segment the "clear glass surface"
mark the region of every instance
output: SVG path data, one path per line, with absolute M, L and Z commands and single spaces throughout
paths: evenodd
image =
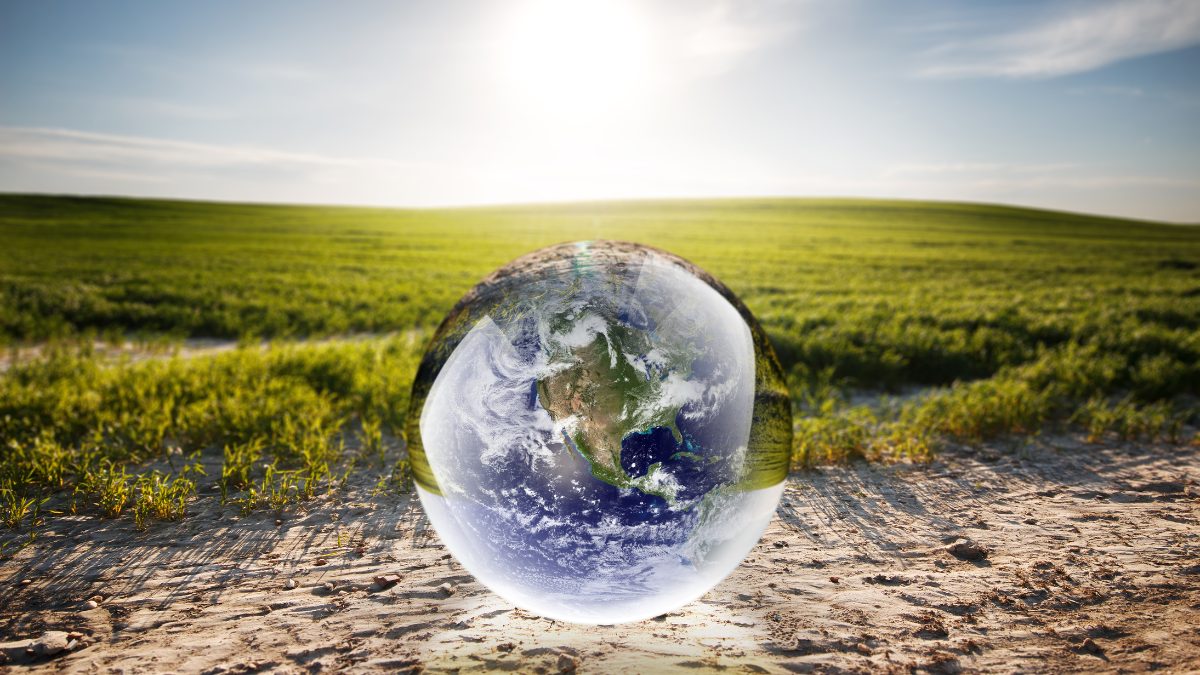
M 653 617 L 695 600 L 732 571 L 757 542 L 775 510 L 786 478 L 791 439 L 790 406 L 775 357 L 758 323 L 725 286 L 686 261 L 649 247 L 617 242 L 582 242 L 543 249 L 509 264 L 480 283 L 451 312 L 430 343 L 414 385 L 408 438 L 418 493 L 430 521 L 453 555 L 480 581 L 516 605 L 545 617 L 575 622 L 607 624 Z

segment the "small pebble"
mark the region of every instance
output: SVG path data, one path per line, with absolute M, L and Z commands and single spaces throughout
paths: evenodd
M 381 575 L 374 577 L 374 583 L 382 589 L 390 588 L 401 581 L 400 575 L 396 574 L 389 574 L 385 575 Z
M 444 596 L 448 597 L 454 595 L 456 592 L 456 588 L 452 584 L 448 583 L 443 583 L 437 587 L 437 590 L 441 592 Z
M 576 672 L 578 668 L 578 663 L 577 659 L 568 654 L 563 653 L 559 655 L 557 662 L 557 667 L 559 672 L 565 674 L 571 674 Z
M 99 608 L 99 603 L 93 600 L 89 600 L 84 603 L 85 608 L 89 610 Z
M 51 656 L 67 650 L 71 648 L 68 634 L 64 631 L 47 631 L 37 640 L 30 647 L 34 656 L 42 657 Z
M 288 578 L 284 583 L 284 589 L 294 589 L 299 585 L 295 579 Z
M 960 559 L 971 561 L 981 560 L 987 557 L 989 552 L 986 547 L 969 539 L 960 538 L 945 547 L 945 550 L 952 555 Z

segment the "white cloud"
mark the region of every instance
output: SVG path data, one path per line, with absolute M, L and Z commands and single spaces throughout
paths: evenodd
M 333 167 L 398 167 L 403 165 L 392 160 L 372 158 L 338 157 L 280 151 L 248 146 L 207 144 L 154 138 L 98 133 L 67 129 L 30 127 L 0 127 L 0 158 L 81 163 L 96 165 L 138 165 L 144 167 L 164 166 L 174 168 L 226 168 L 240 166 L 275 167 L 282 169 Z
M 743 4 L 725 1 L 715 3 L 699 15 L 688 37 L 687 46 L 692 54 L 701 57 L 718 56 L 733 57 L 758 49 L 777 40 L 791 30 L 790 25 L 764 21 L 750 13 Z
M 239 145 L 225 145 L 91 132 L 68 129 L 0 126 L 0 190 L 68 192 L 90 194 L 132 194 L 149 196 L 256 201 L 379 204 L 420 204 L 453 201 L 456 189 L 472 181 L 483 183 L 470 172 L 423 162 L 407 162 L 375 157 L 332 156 Z
M 980 174 L 1003 175 L 1023 175 L 1055 173 L 1079 169 L 1080 165 L 1073 163 L 1057 163 L 1023 164 L 976 162 L 954 162 L 950 163 L 924 163 L 902 164 L 888 167 L 883 174 L 890 177 L 919 175 L 924 176 Z
M 1102 190 L 1144 187 L 1182 189 L 1200 189 L 1200 179 L 1181 176 L 1149 175 L 1107 172 L 1101 167 L 1075 163 L 961 163 L 919 163 L 894 165 L 883 170 L 882 176 L 896 186 L 934 188 L 938 186 L 971 191 L 972 196 L 1007 195 L 1014 191 L 1059 188 L 1078 190 Z
M 1139 173 L 1112 166 L 1065 162 L 923 161 L 825 170 L 806 174 L 752 161 L 705 162 L 689 156 L 632 167 L 626 163 L 568 164 L 518 163 L 405 162 L 375 157 L 333 156 L 236 145 L 221 145 L 60 129 L 0 126 L 0 190 L 96 194 L 113 194 L 267 202 L 330 203 L 421 206 L 587 199 L 772 195 L 832 195 L 1004 202 L 1134 216 L 1196 221 L 1200 180 L 1185 173 Z
M 740 61 L 756 51 L 775 45 L 796 31 L 799 27 L 794 7 L 797 3 L 788 1 L 764 2 L 748 2 L 744 0 L 717 0 L 707 3 L 687 3 L 681 11 L 672 12 L 662 18 L 665 29 L 660 44 L 669 52 L 668 59 L 679 61 L 675 66 L 687 74 L 701 76 L 721 74 L 735 67 Z
M 1200 3 L 1195 0 L 1110 0 L 1105 2 L 1085 3 L 1075 12 L 1057 16 L 1047 22 L 1017 31 L 971 41 L 944 44 L 930 53 L 938 62 L 921 70 L 919 75 L 937 78 L 978 77 L 1047 78 L 1092 70 L 1130 58 L 1183 48 L 1200 43 Z
M 161 174 L 139 173 L 115 170 L 95 169 L 81 167 L 60 165 L 56 166 L 33 162 L 34 167 L 44 170 L 49 170 L 62 175 L 87 179 L 97 179 L 102 181 L 137 184 L 161 184 L 170 182 L 169 178 Z

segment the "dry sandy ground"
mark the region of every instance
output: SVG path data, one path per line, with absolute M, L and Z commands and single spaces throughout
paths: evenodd
M 205 499 L 183 523 L 155 525 L 147 534 L 134 533 L 130 523 L 84 518 L 53 520 L 38 542 L 4 563 L 0 575 L 0 639 L 17 660 L 47 630 L 71 631 L 72 649 L 0 671 L 77 672 L 429 671 L 614 672 L 999 671 L 1199 671 L 1200 660 L 1200 448 L 1126 448 L 1086 446 L 1062 436 L 1019 447 L 953 450 L 931 466 L 851 466 L 796 474 L 768 533 L 739 569 L 700 601 L 652 621 L 611 627 L 581 627 L 544 620 L 512 608 L 472 579 L 441 546 L 414 498 L 370 496 L 364 484 L 284 516 L 279 525 L 272 513 L 241 518 Z M 962 561 L 944 548 L 960 536 L 991 548 L 983 560 Z M 386 590 L 372 580 L 393 572 L 400 581 Z

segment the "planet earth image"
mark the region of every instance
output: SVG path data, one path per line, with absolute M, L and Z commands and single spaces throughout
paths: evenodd
M 548 618 L 580 623 L 611 624 L 655 617 L 697 599 L 728 575 L 756 544 L 778 505 L 788 470 L 792 436 L 791 404 L 778 361 L 762 328 L 733 293 L 705 271 L 672 254 L 646 246 L 622 242 L 592 241 L 551 246 L 517 259 L 483 280 L 455 305 L 433 337 L 415 376 L 406 438 L 417 491 L 429 521 L 456 559 L 483 584 L 516 606 Z

